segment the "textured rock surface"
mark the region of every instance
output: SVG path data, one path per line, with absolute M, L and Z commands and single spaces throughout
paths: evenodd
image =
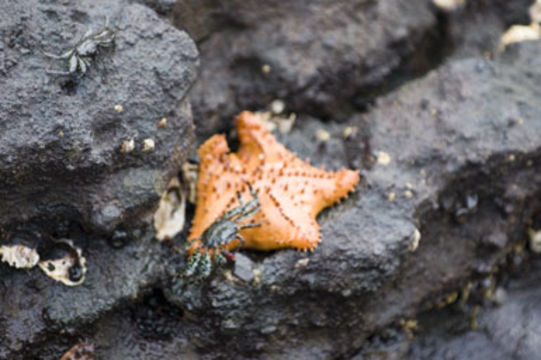
M 2 39 L 0 77 L 2 96 L 0 104 L 0 197 L 3 201 L 0 216 L 3 224 L 28 218 L 54 205 L 69 205 L 81 214 L 81 222 L 103 231 L 109 231 L 122 220 L 129 221 L 132 214 L 155 203 L 171 175 L 178 170 L 184 154 L 192 141 L 191 113 L 189 103 L 181 102 L 195 77 L 198 60 L 197 48 L 188 36 L 163 22 L 148 8 L 123 2 L 90 2 L 75 5 L 51 4 L 29 1 L 21 2 L 3 0 L 0 33 Z M 70 77 L 47 74 L 45 69 L 66 70 L 68 60 L 54 60 L 43 56 L 42 51 L 59 54 L 73 46 L 88 28 L 98 29 L 104 26 L 106 17 L 116 31 L 115 46 L 97 53 L 86 75 Z M 135 148 L 130 154 L 119 151 L 123 142 L 134 138 Z M 155 149 L 144 152 L 143 139 L 154 139 Z M 157 123 L 163 116 L 168 118 L 166 130 L 158 128 Z M 121 112 L 115 110 L 116 104 L 124 107 Z
M 69 288 L 48 278 L 40 271 L 23 272 L 10 269 L 3 265 L 0 269 L 0 302 L 1 306 L 0 317 L 0 359 L 30 358 L 33 350 L 37 356 L 41 349 L 25 347 L 27 343 L 34 344 L 47 340 L 51 341 L 61 333 L 61 338 L 69 339 L 80 330 L 82 325 L 88 324 L 100 315 L 118 305 L 123 300 L 135 297 L 150 284 L 160 281 L 165 275 L 169 263 L 167 259 L 168 249 L 164 249 L 153 240 L 153 234 L 147 234 L 120 250 L 111 248 L 103 239 L 85 237 L 81 239 L 75 238 L 79 245 L 91 241 L 98 243 L 84 248 L 84 254 L 88 263 L 88 272 L 84 284 L 75 288 Z M 59 358 L 58 353 L 50 358 Z
M 376 337 L 366 344 L 363 350 L 351 358 L 355 360 L 376 358 L 395 359 L 454 359 L 473 358 L 482 360 L 497 359 L 538 359 L 540 346 L 539 331 L 539 314 L 538 303 L 541 295 L 538 283 L 541 267 L 540 258 L 536 256 L 528 261 L 527 266 L 523 264 L 513 271 L 511 277 L 507 274 L 500 275 L 495 295 L 503 300 L 490 303 L 483 299 L 485 305 L 473 313 L 472 303 L 480 304 L 480 298 L 466 300 L 460 296 L 456 302 L 440 310 L 422 313 L 417 320 L 418 325 L 414 336 L 408 336 L 398 329 L 387 329 L 384 336 Z M 475 323 L 475 329 L 471 328 Z M 482 283 L 486 283 L 486 278 Z
M 171 13 L 175 6 L 177 2 L 176 0 L 136 0 L 136 2 L 143 4 L 151 8 L 161 15 L 167 15 Z
M 85 249 L 89 263 L 88 279 L 82 287 L 67 290 L 37 272 L 25 273 L 0 267 L 1 308 L 0 315 L 0 359 L 54 358 L 82 339 L 94 342 L 99 359 L 247 358 L 405 358 L 463 358 L 494 355 L 530 359 L 539 347 L 536 303 L 536 269 L 523 282 L 504 281 L 508 269 L 527 259 L 527 228 L 541 228 L 541 166 L 540 43 L 515 44 L 493 62 L 483 58 L 467 33 L 456 56 L 425 76 L 377 100 L 363 113 L 351 114 L 338 122 L 317 120 L 345 104 L 344 115 L 357 106 L 350 99 L 357 92 L 375 85 L 385 86 L 383 79 L 400 82 L 394 71 L 418 63 L 419 59 L 435 64 L 422 50 L 429 35 L 451 30 L 444 21 L 457 20 L 430 12 L 426 2 L 343 2 L 319 2 L 309 7 L 253 2 L 220 6 L 214 1 L 197 2 L 181 1 L 177 5 L 186 12 L 176 25 L 185 26 L 200 40 L 204 59 L 202 77 L 193 94 L 199 112 L 220 117 L 200 117 L 201 134 L 221 126 L 217 120 L 227 119 L 226 129 L 231 126 L 229 115 L 247 106 L 264 106 L 268 100 L 285 96 L 288 109 L 301 110 L 292 132 L 279 138 L 300 156 L 333 169 L 343 166 L 361 169 L 364 181 L 353 196 L 319 216 L 323 237 L 321 245 L 310 255 L 288 250 L 266 253 L 241 251 L 238 264 L 204 283 L 193 283 L 176 276 L 182 271 L 183 257 L 172 257 L 169 248 L 155 243 L 144 221 L 125 225 L 134 241 L 115 251 L 77 216 L 67 234 Z M 416 317 L 420 311 L 454 303 L 461 313 L 461 334 L 444 332 L 451 308 L 420 314 L 420 330 L 430 329 L 415 342 L 410 335 L 416 331 L 400 320 Z M 497 1 L 490 22 L 492 40 L 512 11 L 502 11 Z M 468 315 L 478 306 L 485 306 L 477 318 L 481 332 L 469 332 Z M 492 278 L 498 278 L 498 296 L 486 296 Z M 117 53 L 103 53 L 103 64 L 96 60 L 98 69 Z M 270 64 L 270 73 L 262 76 L 261 65 Z M 362 39 L 367 48 L 348 48 Z M 42 216 L 36 225 L 56 222 Z M 460 303 L 470 282 L 469 300 Z M 325 130 L 331 138 L 318 136 L 318 130 Z M 497 301 L 501 307 L 483 311 Z M 303 51 L 288 51 L 297 44 Z M 150 198 L 148 188 L 140 196 Z
M 424 57 L 423 48 L 433 43 L 427 39 L 437 37 L 434 14 L 430 10 L 429 2 L 423 0 L 407 1 L 388 0 L 378 1 L 320 1 L 316 2 L 292 1 L 231 1 L 227 3 L 210 1 L 179 1 L 175 13 L 175 24 L 200 40 L 202 60 L 200 77 L 190 95 L 199 133 L 208 133 L 224 127 L 224 122 L 243 108 L 262 108 L 276 98 L 286 99 L 289 110 L 326 116 L 338 112 L 347 113 L 352 107 L 351 99 L 364 89 L 380 84 L 392 72 L 408 61 L 415 69 L 415 59 Z
M 1 0 L 0 5 L 0 177 L 0 234 L 22 230 L 34 232 L 39 237 L 69 237 L 82 249 L 88 265 L 87 279 L 81 287 L 69 288 L 53 281 L 36 269 L 26 272 L 13 270 L 0 263 L 0 359 L 46 357 L 37 344 L 58 337 L 61 332 L 68 339 L 71 333 L 119 304 L 121 300 L 135 297 L 150 283 L 156 283 L 166 275 L 168 249 L 158 246 L 147 226 L 160 194 L 172 175 L 178 171 L 193 140 L 192 110 L 184 97 L 195 78 L 198 62 L 198 53 L 194 43 L 187 34 L 172 27 L 146 7 L 121 1 L 91 1 L 79 3 Z M 77 42 L 88 28 L 103 28 L 106 18 L 116 30 L 114 47 L 101 49 L 92 60 L 89 70 L 84 75 L 64 76 L 47 74 L 46 69 L 66 70 L 66 61 L 46 58 L 41 51 L 60 54 Z M 135 148 L 130 154 L 119 151 L 123 142 L 134 138 Z M 143 151 L 143 139 L 154 139 L 155 148 L 149 151 Z M 161 128 L 156 125 L 162 117 L 168 117 L 166 128 Z M 56 352 L 50 357 L 58 359 L 61 353 Z
M 482 59 L 470 59 L 453 62 L 379 100 L 371 112 L 341 125 L 303 121 L 283 141 L 302 156 L 330 159 L 330 165 L 353 163 L 365 164 L 366 185 L 347 201 L 321 217 L 323 241 L 314 253 L 308 256 L 292 251 L 281 251 L 261 258 L 253 253 L 257 276 L 251 284 L 215 279 L 203 288 L 201 298 L 189 287 L 175 287 L 165 294 L 171 301 L 212 319 L 216 333 L 231 337 L 230 355 L 262 351 L 264 357 L 282 356 L 291 357 L 313 356 L 327 358 L 346 354 L 361 343 L 367 335 L 384 324 L 391 324 L 404 316 L 414 316 L 420 306 L 476 274 L 485 275 L 504 262 L 507 254 L 513 246 L 522 242 L 541 183 L 540 157 L 541 109 L 536 100 L 540 94 L 537 85 L 538 68 L 534 60 L 541 43 L 519 45 L 527 47 L 512 59 L 493 62 Z M 341 130 L 350 126 L 358 129 L 357 134 L 343 142 L 343 147 L 314 141 L 315 129 L 326 128 L 333 137 L 343 137 Z M 390 157 L 390 162 L 365 163 L 358 144 L 367 132 L 369 149 L 382 160 L 382 151 Z M 417 225 L 421 236 L 419 246 L 415 251 L 415 231 Z M 207 352 L 212 341 L 202 335 L 200 340 L 209 341 L 203 348 Z
M 501 35 L 512 25 L 519 24 L 529 24 L 530 20 L 527 9 L 534 2 L 531 0 L 518 0 L 514 1 L 498 0 L 481 0 L 477 1 L 467 1 L 465 6 L 449 13 L 443 14 L 443 24 L 449 48 L 453 48 L 453 57 L 461 57 L 480 56 L 491 57 L 497 53 Z

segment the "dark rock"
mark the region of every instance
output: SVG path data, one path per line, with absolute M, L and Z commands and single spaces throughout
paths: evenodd
M 177 2 L 177 0 L 136 0 L 136 2 L 140 3 L 149 7 L 156 11 L 158 14 L 163 15 L 169 15 L 169 14 L 173 9 Z
M 362 153 L 346 154 L 351 145 L 317 147 L 313 139 L 315 129 L 324 128 L 332 135 L 330 141 L 342 134 L 340 127 L 368 128 L 370 147 L 375 154 L 387 153 L 389 161 L 377 161 L 362 171 L 366 184 L 345 202 L 322 214 L 319 218 L 324 239 L 305 264 L 301 253 L 287 250 L 268 255 L 253 265 L 259 273 L 258 280 L 249 285 L 215 279 L 201 288 L 206 297 L 199 308 L 191 308 L 200 317 L 214 319 L 216 332 L 232 339 L 227 348 L 218 349 L 215 354 L 245 354 L 261 351 L 268 356 L 329 358 L 348 353 L 360 345 L 371 332 L 402 317 L 414 316 L 422 304 L 438 300 L 439 293 L 456 289 L 479 269 L 489 272 L 506 259 L 507 246 L 488 250 L 481 240 L 496 229 L 504 231 L 509 245 L 521 243 L 529 214 L 522 212 L 535 199 L 541 186 L 540 159 L 541 124 L 537 120 L 541 115 L 537 82 L 538 67 L 521 68 L 522 57 L 513 64 L 474 59 L 453 62 L 379 100 L 372 112 L 341 125 L 311 121 L 300 121 L 290 134 L 281 136 L 285 143 L 302 157 L 325 159 L 332 168 L 346 165 L 346 159 L 364 165 Z M 459 222 L 456 217 L 456 209 L 467 209 L 467 217 Z M 201 335 L 200 341 L 208 346 L 216 336 Z M 182 306 L 182 301 L 172 292 L 167 292 L 168 298 Z M 508 118 L 521 118 L 520 125 L 509 127 Z M 502 205 L 513 204 L 509 211 L 503 211 Z
M 480 0 L 476 1 L 467 1 L 465 6 L 450 13 L 442 14 L 442 26 L 444 26 L 448 44 L 447 45 L 453 53 L 452 57 L 463 58 L 475 56 L 482 56 L 491 58 L 497 54 L 500 38 L 507 29 L 512 25 L 521 24 L 527 25 L 531 21 L 528 14 L 528 10 L 533 1 L 527 0 L 518 0 L 514 1 L 500 0 Z
M 61 333 L 69 336 L 127 299 L 135 298 L 148 287 L 163 280 L 170 266 L 169 249 L 155 242 L 150 224 L 150 216 L 171 176 L 178 171 L 193 141 L 193 129 L 190 105 L 184 98 L 195 77 L 198 64 L 198 51 L 188 35 L 170 26 L 148 8 L 125 1 L 96 1 L 79 3 L 28 1 L 2 1 L 0 19 L 0 165 L 0 230 L 7 234 L 38 233 L 37 239 L 68 238 L 83 250 L 88 268 L 84 284 L 71 289 L 48 278 L 40 270 L 18 271 L 0 263 L 0 359 L 47 358 L 35 343 L 51 341 Z M 61 54 L 75 44 L 89 27 L 95 30 L 104 26 L 106 17 L 116 33 L 114 46 L 100 48 L 92 57 L 88 71 L 67 76 L 48 74 L 46 69 L 67 70 L 67 60 L 48 59 L 42 52 Z M 135 148 L 130 152 L 120 152 L 123 142 L 134 138 Z M 154 139 L 154 148 L 143 151 L 144 139 Z M 156 126 L 162 117 L 168 117 L 165 129 Z M 125 246 L 119 251 L 106 243 L 109 238 L 115 247 Z M 59 358 L 61 354 L 57 352 L 50 358 Z
M 87 208 L 71 201 L 23 225 L 54 232 L 70 238 L 83 248 L 89 264 L 86 283 L 70 290 L 33 271 L 28 274 L 0 266 L 0 359 L 59 358 L 59 349 L 69 349 L 66 338 L 94 340 L 98 358 L 175 359 L 181 357 L 232 358 L 359 358 L 386 356 L 363 347 L 372 340 L 380 349 L 390 345 L 396 358 L 452 358 L 533 358 L 538 345 L 539 322 L 535 307 L 537 275 L 517 289 L 494 283 L 495 273 L 527 264 L 524 247 L 528 227 L 541 223 L 541 125 L 539 43 L 516 44 L 496 60 L 452 58 L 447 64 L 377 100 L 369 111 L 338 122 L 317 120 L 313 114 L 328 115 L 345 103 L 344 114 L 354 107 L 349 100 L 359 91 L 378 85 L 404 63 L 429 57 L 425 53 L 411 54 L 437 29 L 428 2 L 362 2 L 302 4 L 241 3 L 221 4 L 210 0 L 202 2 L 179 1 L 186 11 L 177 24 L 191 29 L 202 23 L 200 38 L 207 63 L 194 94 L 199 112 L 211 115 L 201 133 L 216 129 L 219 120 L 246 106 L 264 106 L 269 99 L 288 97 L 288 110 L 302 110 L 291 133 L 280 135 L 280 140 L 302 157 L 310 157 L 315 165 L 324 164 L 332 170 L 344 166 L 360 169 L 363 179 L 354 195 L 319 216 L 323 239 L 317 250 L 307 254 L 288 249 L 267 253 L 240 251 L 236 267 L 252 269 L 249 283 L 234 276 L 235 268 L 226 268 L 204 283 L 182 277 L 183 254 L 171 254 L 171 248 L 155 242 L 144 218 L 153 204 L 146 190 L 121 193 L 139 197 L 138 210 L 116 222 L 128 206 L 104 200 L 90 218 Z M 421 338 L 430 344 L 417 350 L 407 346 L 415 333 L 405 320 L 428 308 L 446 307 L 434 320 L 446 324 L 451 305 L 461 301 L 466 287 L 470 298 L 457 306 L 462 317 L 451 325 L 452 334 L 468 333 L 462 338 L 439 332 Z M 81 84 L 107 66 L 107 56 L 116 57 L 115 51 L 100 54 L 88 73 L 71 81 L 68 93 L 79 97 Z M 114 249 L 105 241 L 115 234 L 96 235 L 95 229 L 127 229 L 135 236 L 121 249 Z M 471 324 L 463 321 L 465 310 L 502 304 L 488 315 L 481 312 L 477 322 L 485 332 L 467 332 Z M 66 190 L 78 189 L 84 194 L 95 188 L 117 189 L 115 176 L 94 186 L 81 181 Z M 15 71 L 20 54 L 10 51 L 1 60 L 5 74 Z M 143 104 L 174 107 L 172 98 L 159 102 L 150 94 Z M 146 14 L 144 20 L 157 18 L 141 6 L 126 5 Z M 129 166 L 142 165 L 134 150 Z M 127 174 L 124 161 L 115 164 L 120 174 Z M 21 43 L 16 30 L 10 32 L 13 44 Z M 23 184 L 20 189 L 34 189 L 37 181 Z M 262 76 L 261 65 L 269 64 L 270 72 Z M 317 130 L 325 130 L 329 136 L 317 137 Z M 40 214 L 44 206 L 33 208 L 32 214 Z M 366 47 L 352 48 L 361 39 Z M 23 46 L 20 53 L 35 56 Z M 156 169 L 157 162 L 150 162 L 147 169 Z M 303 52 L 290 50 L 297 43 Z
M 333 117 L 352 111 L 351 98 L 373 86 L 378 85 L 405 62 L 411 63 L 411 71 L 419 70 L 415 59 L 423 59 L 424 48 L 430 46 L 438 36 L 434 16 L 425 0 L 408 1 L 386 0 L 377 2 L 356 0 L 335 2 L 275 1 L 258 2 L 230 1 L 226 4 L 218 1 L 199 1 L 185 0 L 177 3 L 174 23 L 180 28 L 185 29 L 199 41 L 203 61 L 200 76 L 190 95 L 199 134 L 207 134 L 225 127 L 231 116 L 244 108 L 263 108 L 276 98 L 285 99 L 288 111 Z M 431 56 L 436 58 L 436 51 L 432 51 Z
M 2 3 L 0 37 L 3 41 L 0 57 L 4 59 L 0 72 L 0 81 L 3 96 L 0 103 L 0 195 L 3 205 L 0 211 L 0 224 L 28 219 L 42 212 L 50 213 L 52 206 L 65 205 L 73 207 L 78 213 L 80 222 L 97 230 L 111 232 L 120 221 L 140 221 L 141 209 L 151 209 L 170 178 L 179 168 L 192 141 L 191 110 L 184 98 L 195 76 L 198 63 L 198 55 L 195 45 L 187 35 L 171 27 L 145 7 L 121 1 L 102 1 L 85 4 L 57 4 L 25 1 Z M 113 47 L 99 48 L 86 73 L 67 76 L 47 74 L 46 69 L 66 71 L 68 59 L 58 60 L 47 58 L 42 52 L 60 54 L 76 44 L 87 29 L 97 30 L 104 26 L 106 18 L 116 33 Z M 123 142 L 134 139 L 134 149 L 130 152 L 121 152 Z M 143 150 L 144 139 L 152 139 L 156 147 L 147 151 Z M 157 123 L 163 116 L 168 118 L 166 130 L 158 128 Z
M 120 250 L 114 250 L 102 239 L 92 239 L 92 247 L 82 249 L 87 260 L 88 269 L 84 284 L 74 288 L 69 288 L 46 277 L 42 272 L 35 270 L 28 272 L 17 271 L 5 266 L 0 266 L 0 335 L 0 359 L 22 359 L 35 358 L 30 355 L 40 348 L 22 347 L 22 343 L 32 343 L 41 342 L 48 338 L 50 342 L 61 333 L 72 334 L 84 330 L 85 326 L 120 304 L 124 300 L 134 298 L 146 288 L 162 280 L 168 267 L 172 266 L 169 261 L 168 249 L 157 243 L 153 238 L 153 233 L 148 233 Z
M 541 269 L 539 259 L 534 259 L 531 265 L 532 269 L 525 269 L 510 280 L 508 293 L 505 301 L 497 307 L 483 308 L 476 317 L 477 329 L 464 325 L 468 323 L 467 315 L 456 312 L 452 313 L 448 311 L 424 315 L 421 320 L 421 325 L 426 330 L 407 347 L 410 358 L 420 359 L 449 358 L 473 358 L 481 360 L 514 358 L 519 359 L 538 359 L 541 340 L 538 335 L 541 314 L 539 310 L 538 304 L 541 291 L 537 285 Z M 446 322 L 437 321 L 438 317 L 446 317 Z

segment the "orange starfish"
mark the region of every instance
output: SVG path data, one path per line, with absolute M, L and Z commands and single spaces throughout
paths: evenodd
M 291 247 L 301 250 L 313 250 L 321 240 L 320 230 L 315 218 L 322 209 L 335 203 L 354 189 L 359 180 L 359 172 L 345 169 L 335 172 L 329 172 L 314 167 L 298 158 L 275 139 L 257 113 L 244 111 L 236 118 L 240 145 L 237 153 L 230 152 L 224 135 L 215 135 L 205 142 L 198 150 L 200 161 L 197 188 L 197 206 L 189 237 L 191 244 L 189 251 L 190 257 L 198 247 L 202 252 L 201 235 L 226 212 L 240 206 L 237 191 L 244 203 L 253 200 L 248 189 L 251 185 L 257 194 L 260 211 L 251 211 L 252 215 L 246 219 L 239 220 L 244 224 L 253 227 L 242 228 L 239 232 L 244 242 L 237 239 L 223 246 L 223 250 L 231 250 L 242 247 L 260 250 L 268 250 Z

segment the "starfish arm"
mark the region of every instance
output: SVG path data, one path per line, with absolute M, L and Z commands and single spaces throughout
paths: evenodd
M 354 190 L 356 186 L 360 179 L 360 175 L 358 170 L 353 170 L 343 169 L 335 173 L 335 185 L 331 197 L 334 198 L 339 199 L 347 197 L 348 193 Z
M 347 197 L 350 192 L 354 191 L 355 187 L 359 181 L 359 172 L 357 171 L 344 169 L 331 174 L 327 177 L 320 178 L 319 181 L 314 181 L 309 191 L 315 195 L 310 198 L 311 208 L 312 215 L 317 215 L 321 210 L 334 204 L 340 200 Z
M 311 251 L 320 243 L 321 239 L 320 227 L 319 226 L 314 218 L 308 216 L 305 220 L 308 225 L 303 226 L 301 230 L 296 237 L 291 241 L 290 246 L 299 250 L 306 251 L 306 250 Z
M 260 120 L 259 115 L 247 111 L 243 111 L 237 118 L 238 134 L 241 145 L 238 152 L 238 156 L 243 161 L 250 172 L 254 172 L 257 167 L 266 163 L 291 163 L 291 165 L 298 165 L 294 162 L 297 161 L 299 165 L 304 163 L 298 159 L 280 143 L 273 136 L 264 123 Z
M 200 160 L 200 165 L 198 175 L 197 192 L 201 195 L 201 190 L 205 190 L 213 173 L 219 162 L 217 159 L 221 156 L 229 152 L 229 148 L 224 135 L 215 135 L 209 139 L 198 149 L 198 153 Z
M 317 214 L 313 214 L 310 210 L 310 205 L 308 201 L 304 200 L 307 197 L 291 197 L 291 201 L 284 201 L 278 200 L 282 197 L 275 196 L 274 202 L 278 208 L 280 215 L 289 223 L 288 233 L 285 239 L 284 245 L 295 248 L 299 250 L 311 250 L 316 247 L 320 240 L 320 230 L 315 218 Z
M 195 213 L 190 232 L 189 239 L 193 239 L 198 237 L 219 217 L 233 208 L 239 206 L 236 192 L 245 190 L 246 175 L 241 163 L 235 154 L 229 154 L 229 149 L 224 135 L 215 135 L 208 140 L 199 148 L 198 153 L 200 160 L 197 185 L 197 204 Z
M 309 212 L 301 211 L 289 202 L 282 202 L 271 190 L 260 193 L 261 211 L 252 217 L 252 221 L 260 223 L 262 225 L 251 228 L 242 228 L 241 233 L 245 240 L 243 247 L 261 250 L 269 250 L 292 247 L 302 250 L 310 250 L 317 246 L 320 238 L 319 227 L 314 219 Z
M 194 239 L 201 236 L 204 231 L 220 214 L 214 212 L 209 214 L 212 209 L 216 209 L 216 206 L 209 206 L 216 201 L 218 193 L 214 183 L 216 178 L 222 170 L 220 166 L 220 157 L 230 152 L 224 135 L 214 135 L 203 144 L 198 150 L 200 161 L 197 184 L 197 202 L 196 209 L 190 232 L 189 239 Z

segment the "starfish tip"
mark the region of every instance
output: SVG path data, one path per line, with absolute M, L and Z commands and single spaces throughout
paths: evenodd
M 213 159 L 217 156 L 228 152 L 229 150 L 224 134 L 218 134 L 213 136 L 204 143 L 198 150 L 198 154 L 201 159 Z

